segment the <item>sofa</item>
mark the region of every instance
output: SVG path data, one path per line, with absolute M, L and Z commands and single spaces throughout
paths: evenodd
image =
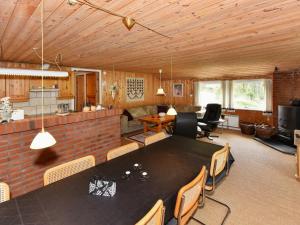
M 166 113 L 168 109 L 168 105 L 145 105 L 147 106 L 142 106 L 130 108 L 128 109 L 124 109 L 123 113 L 121 116 L 121 133 L 123 134 L 132 132 L 143 129 L 143 125 L 139 120 L 139 118 L 149 115 L 157 114 L 161 112 L 165 112 Z M 199 110 L 199 107 L 197 107 L 189 105 L 176 105 L 175 108 L 178 112 L 195 112 Z

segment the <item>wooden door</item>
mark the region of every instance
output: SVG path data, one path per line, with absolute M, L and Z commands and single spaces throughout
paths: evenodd
M 82 111 L 83 108 L 85 104 L 85 92 L 84 88 L 85 86 L 85 80 L 84 82 L 85 76 L 83 75 L 79 75 L 77 76 L 76 77 L 76 111 Z
M 86 75 L 86 98 L 87 104 L 92 105 L 96 105 L 97 101 L 96 97 L 97 95 L 97 91 L 96 86 L 97 80 L 96 73 L 89 73 L 87 74 Z

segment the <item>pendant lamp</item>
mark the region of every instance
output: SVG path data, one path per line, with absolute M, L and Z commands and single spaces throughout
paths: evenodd
M 160 77 L 160 86 L 157 91 L 157 95 L 164 96 L 165 96 L 165 93 L 162 87 L 161 88 L 161 83 L 162 69 L 159 69 Z
M 170 92 L 172 92 L 171 99 L 171 104 L 167 112 L 167 115 L 175 116 L 177 115 L 177 111 L 175 109 L 172 104 L 173 100 L 173 91 Z M 172 79 L 173 75 L 173 58 L 171 55 L 171 83 L 170 81 L 171 85 L 171 89 L 172 91 L 173 81 Z
M 52 146 L 56 144 L 56 140 L 55 139 L 49 132 L 45 131 L 44 124 L 44 77 L 43 72 L 41 77 L 42 81 L 42 128 L 40 132 L 36 135 L 31 144 L 30 147 L 33 150 L 37 150 L 47 148 Z M 41 63 L 42 67 L 42 71 L 44 71 L 44 0 L 41 0 L 41 24 L 42 44 L 42 61 Z

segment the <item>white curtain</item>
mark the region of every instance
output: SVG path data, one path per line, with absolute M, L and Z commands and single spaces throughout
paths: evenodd
M 273 83 L 271 79 L 266 79 L 265 82 L 266 98 L 266 111 L 273 111 Z

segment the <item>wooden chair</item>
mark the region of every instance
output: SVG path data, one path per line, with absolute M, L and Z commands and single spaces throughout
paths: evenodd
M 212 157 L 210 169 L 208 178 L 205 186 L 205 190 L 210 192 L 213 193 L 216 187 L 216 184 L 222 181 L 222 179 L 226 177 L 228 175 L 229 171 L 229 159 L 230 147 L 228 143 L 226 143 L 224 147 L 220 150 L 214 153 Z M 227 209 L 225 217 L 223 219 L 221 224 L 223 224 L 230 213 L 231 211 L 230 207 L 224 203 L 217 200 L 213 198 L 206 196 L 206 198 L 224 206 Z
M 210 176 L 207 181 L 205 188 L 208 191 L 214 191 L 216 187 L 216 183 L 220 182 L 221 179 L 219 178 L 222 178 L 227 175 L 228 175 L 229 169 L 229 161 L 228 163 L 230 148 L 228 143 L 226 143 L 224 147 L 220 150 L 214 153 L 212 157 L 211 164 L 209 172 L 209 176 Z M 225 169 L 226 166 L 226 171 Z
M 0 182 L 0 203 L 10 200 L 10 192 L 9 187 L 6 183 L 2 182 Z
M 174 216 L 177 220 L 177 224 L 180 225 L 184 225 L 188 223 L 190 219 L 194 220 L 199 223 L 203 224 L 202 222 L 193 217 L 193 216 L 197 209 L 200 205 L 203 205 L 205 197 L 205 190 L 204 185 L 205 187 L 206 173 L 206 168 L 204 165 L 196 178 L 186 185 L 181 188 L 178 193 L 177 198 L 174 214 Z M 202 194 L 202 199 L 201 197 Z
M 137 142 L 134 142 L 127 144 L 116 148 L 111 150 L 107 153 L 107 161 L 109 161 L 110 160 L 118 157 L 131 152 L 136 150 L 139 149 L 139 146 Z
M 152 209 L 138 222 L 134 225 L 163 225 L 164 223 L 164 217 L 165 209 L 163 205 L 163 201 L 162 200 L 158 200 Z
M 145 144 L 146 146 L 159 141 L 164 139 L 168 136 L 163 132 L 158 132 L 160 133 L 157 133 L 153 135 L 149 136 L 145 138 Z
M 95 157 L 91 155 L 84 157 L 65 163 L 49 169 L 44 173 L 44 186 L 45 186 L 60 180 L 75 174 L 92 167 L 95 166 Z

